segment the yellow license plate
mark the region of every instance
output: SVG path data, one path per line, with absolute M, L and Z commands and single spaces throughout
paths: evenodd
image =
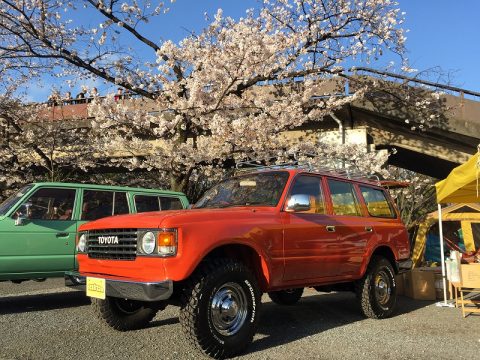
M 87 277 L 86 282 L 86 295 L 90 297 L 92 297 L 105 300 L 106 295 L 105 286 L 106 282 L 105 279 Z

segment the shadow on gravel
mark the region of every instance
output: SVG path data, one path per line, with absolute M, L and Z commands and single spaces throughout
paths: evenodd
M 177 317 L 172 317 L 174 318 L 170 318 L 159 320 L 151 321 L 148 326 L 149 328 L 152 327 L 159 327 L 169 325 L 174 325 L 179 323 L 179 318 Z
M 257 333 L 265 336 L 253 342 L 252 346 L 248 349 L 248 353 L 253 353 L 282 345 L 341 326 L 364 320 L 354 294 L 348 293 L 330 293 L 321 295 L 305 296 L 295 306 L 283 306 L 270 302 L 263 304 L 259 326 Z M 397 302 L 397 310 L 394 316 L 405 314 L 429 305 L 434 302 L 413 300 L 399 295 Z
M 67 308 L 90 304 L 90 300 L 83 292 L 77 291 L 72 292 L 68 292 L 49 294 L 28 295 L 22 296 L 12 296 L 0 298 L 0 315 L 39 311 L 44 311 Z

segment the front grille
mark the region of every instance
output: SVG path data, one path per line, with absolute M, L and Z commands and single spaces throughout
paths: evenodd
M 92 230 L 88 232 L 87 249 L 89 258 L 97 259 L 120 260 L 136 260 L 137 239 L 138 231 L 137 229 L 107 229 L 105 230 Z M 107 240 L 104 239 L 102 243 L 99 241 L 99 237 L 107 238 Z M 116 243 L 116 239 L 118 239 L 118 244 Z

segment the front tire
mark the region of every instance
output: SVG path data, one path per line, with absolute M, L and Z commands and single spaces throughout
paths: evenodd
M 150 321 L 154 318 L 158 310 L 158 309 L 147 305 L 145 302 L 111 297 L 108 297 L 104 300 L 92 298 L 92 304 L 94 311 L 98 317 L 102 319 L 111 327 L 119 331 L 124 331 L 140 329 L 146 327 Z
M 363 278 L 357 282 L 356 287 L 357 296 L 359 301 L 362 312 L 366 317 L 377 319 L 383 319 L 391 316 L 395 308 L 396 302 L 396 286 L 393 267 L 391 263 L 386 258 L 379 256 L 374 256 L 371 260 L 366 272 Z
M 299 301 L 303 294 L 304 289 L 302 288 L 295 288 L 297 289 L 292 289 L 277 291 L 269 292 L 268 294 L 271 300 L 275 303 L 281 305 L 285 305 L 290 306 L 295 304 Z
M 258 313 L 261 302 L 261 293 L 258 287 L 256 279 L 246 266 L 239 262 L 229 259 L 214 259 L 201 266 L 193 275 L 183 295 L 180 313 L 180 321 L 189 341 L 201 352 L 216 359 L 222 359 L 234 356 L 242 352 L 251 343 L 258 324 Z

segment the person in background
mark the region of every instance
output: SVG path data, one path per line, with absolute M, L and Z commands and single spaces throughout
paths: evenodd
M 93 87 L 89 92 L 87 102 L 91 102 L 92 101 L 96 98 L 100 96 L 96 87 Z
M 61 97 L 59 92 L 57 90 L 53 90 L 51 94 L 49 96 L 47 100 L 47 104 L 50 106 L 56 106 L 60 104 Z
M 90 97 L 94 98 L 100 96 L 96 87 L 93 87 L 91 91 L 90 92 Z
M 66 105 L 72 104 L 72 99 L 73 101 L 71 94 L 71 93 L 69 90 L 65 95 L 62 100 L 63 100 L 63 104 Z
M 82 90 L 77 94 L 76 98 L 76 102 L 77 104 L 84 103 L 85 103 L 85 98 L 86 90 L 82 88 Z
M 123 89 L 118 87 L 117 92 L 114 97 L 114 100 L 117 101 L 124 98 Z

